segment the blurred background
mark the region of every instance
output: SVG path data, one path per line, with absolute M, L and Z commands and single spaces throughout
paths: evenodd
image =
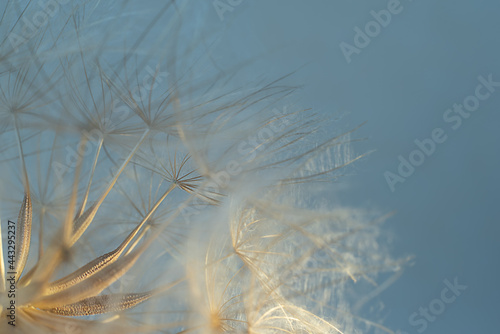
M 366 122 L 352 137 L 367 139 L 353 146 L 357 154 L 374 151 L 351 168 L 346 176 L 332 185 L 329 196 L 342 204 L 375 208 L 383 212 L 397 211 L 382 227 L 394 236 L 391 246 L 395 257 L 414 254 L 414 261 L 393 284 L 382 287 L 376 299 L 385 317 L 384 325 L 401 333 L 492 333 L 498 331 L 496 315 L 500 293 L 496 287 L 500 253 L 498 208 L 500 121 L 500 77 L 499 19 L 500 3 L 492 1 L 421 0 L 381 1 L 220 0 L 205 2 L 200 8 L 209 24 L 202 23 L 217 36 L 211 55 L 218 67 L 227 68 L 247 59 L 253 62 L 247 69 L 249 79 L 263 73 L 270 79 L 298 70 L 288 82 L 303 86 L 297 95 L 301 106 L 331 117 L 343 116 L 339 124 L 343 131 Z M 428 143 L 422 149 L 414 142 Z M 432 140 L 434 130 L 438 135 Z

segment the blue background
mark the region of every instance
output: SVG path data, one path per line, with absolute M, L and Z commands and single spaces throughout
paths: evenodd
M 256 62 L 251 67 L 272 77 L 300 69 L 293 77 L 294 82 L 304 86 L 299 93 L 302 105 L 333 117 L 344 115 L 342 124 L 346 129 L 368 121 L 353 137 L 368 139 L 354 146 L 357 153 L 376 151 L 355 165 L 355 169 L 332 187 L 342 189 L 341 197 L 334 188 L 331 196 L 346 204 L 379 208 L 386 213 L 395 209 L 397 213 L 383 227 L 395 234 L 392 246 L 394 256 L 413 254 L 415 259 L 398 280 L 377 297 L 384 302 L 386 319 L 383 323 L 392 329 L 408 333 L 419 333 L 420 326 L 411 326 L 408 317 L 440 296 L 445 280 L 455 280 L 468 288 L 426 327 L 424 333 L 492 333 L 498 331 L 497 313 L 500 296 L 498 285 L 500 244 L 499 240 L 498 197 L 500 161 L 498 152 L 500 116 L 500 89 L 495 92 L 455 130 L 442 119 L 445 111 L 472 94 L 479 83 L 477 77 L 492 75 L 494 81 L 500 81 L 499 19 L 500 3 L 495 1 L 417 0 L 401 1 L 402 9 L 380 33 L 348 63 L 339 46 L 342 41 L 354 45 L 355 26 L 364 29 L 365 24 L 374 19 L 369 12 L 387 9 L 388 1 L 307 1 L 291 0 L 257 1 L 243 0 L 220 18 L 210 4 L 205 7 L 214 31 L 220 32 L 217 49 L 213 51 L 220 63 L 227 65 L 242 59 L 252 59 Z M 397 183 L 393 193 L 383 175 L 387 170 L 397 174 L 399 154 L 406 158 L 417 148 L 413 141 L 430 137 L 434 128 L 443 128 L 448 138 L 402 183 Z

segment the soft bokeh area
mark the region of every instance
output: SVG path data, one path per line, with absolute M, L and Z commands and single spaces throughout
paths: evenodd
M 349 1 L 307 0 L 105 0 L 6 0 L 0 7 L 0 96 L 0 226 L 17 224 L 16 255 L 10 254 L 13 286 L 18 288 L 19 334 L 36 330 L 71 334 L 121 332 L 204 333 L 398 333 L 493 333 L 497 331 L 499 242 L 498 211 L 500 120 L 500 50 L 498 43 L 500 5 L 492 1 L 412 0 Z M 5 315 L 11 302 L 0 292 L 0 314 Z M 3 266 L 0 262 L 0 291 L 6 292 Z M 3 229 L 0 250 L 8 243 Z
M 303 85 L 300 104 L 334 117 L 344 116 L 338 126 L 347 127 L 367 122 L 353 137 L 367 139 L 354 145 L 357 154 L 376 150 L 360 162 L 330 190 L 331 196 L 346 204 L 363 205 L 397 213 L 384 226 L 394 234 L 393 249 L 396 254 L 415 254 L 414 265 L 407 268 L 401 277 L 376 297 L 384 305 L 385 325 L 403 333 L 487 333 L 496 331 L 496 311 L 500 294 L 496 288 L 498 269 L 496 254 L 500 253 L 498 214 L 497 210 L 500 161 L 498 146 L 500 142 L 500 86 L 500 52 L 498 41 L 500 4 L 492 1 L 324 1 L 256 1 L 244 0 L 224 13 L 218 24 L 226 31 L 217 54 L 231 56 L 226 62 L 252 55 L 258 55 L 259 70 L 264 68 L 267 75 L 278 75 L 299 69 L 292 79 Z M 418 166 L 398 172 L 399 156 L 409 162 L 410 156 Z M 370 30 L 369 43 L 358 35 L 358 48 L 355 43 L 356 26 L 364 32 L 367 23 Z M 418 148 L 414 140 L 427 144 L 427 154 L 414 153 Z M 473 111 L 447 111 L 455 105 L 464 103 Z M 435 147 L 427 140 L 437 128 Z M 385 27 L 371 23 L 377 15 Z M 446 283 L 459 288 L 454 295 Z M 390 22 L 383 14 L 392 9 Z M 476 89 L 483 81 L 483 88 Z

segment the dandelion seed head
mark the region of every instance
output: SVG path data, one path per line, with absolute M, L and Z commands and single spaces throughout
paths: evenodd
M 276 333 L 347 333 L 370 322 L 350 312 L 367 302 L 355 292 L 360 284 L 375 285 L 379 274 L 396 272 L 407 260 L 393 260 L 380 240 L 380 214 L 317 200 L 318 182 L 331 184 L 349 164 L 360 158 L 352 151 L 353 131 L 330 132 L 335 126 L 292 100 L 299 88 L 288 84 L 288 76 L 247 85 L 215 66 L 209 51 L 214 37 L 204 37 L 198 25 L 206 21 L 198 7 L 173 0 L 140 9 L 131 0 L 60 2 L 56 15 L 14 47 L 7 39 L 0 42 L 0 173 L 0 205 L 3 263 L 0 267 L 0 331 L 23 333 Z M 0 31 L 7 34 L 27 32 L 21 24 L 40 11 L 32 1 L 9 1 L 0 7 Z M 5 321 L 10 316 L 7 278 L 14 269 L 15 327 Z M 11 242 L 9 228 L 15 227 L 16 240 Z M 15 258 L 7 251 L 15 244 Z

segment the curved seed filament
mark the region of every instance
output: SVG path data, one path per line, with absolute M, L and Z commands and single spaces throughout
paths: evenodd
M 93 220 L 100 206 L 103 202 L 111 190 L 114 186 L 118 178 L 130 161 L 142 143 L 146 138 L 150 130 L 146 130 L 136 145 L 132 150 L 129 155 L 120 167 L 104 192 L 94 204 L 90 207 L 74 221 L 73 229 L 73 233 L 68 246 L 71 246 L 81 237 Z
M 24 195 L 24 199 L 19 213 L 17 225 L 16 229 L 15 256 L 14 270 L 16 279 L 17 282 L 22 273 L 26 264 L 29 252 L 31 237 L 32 213 L 32 208 L 30 195 L 28 193 Z
M 46 295 L 54 294 L 65 289 L 81 282 L 115 262 L 125 250 L 130 243 L 139 232 L 144 225 L 171 191 L 175 188 L 175 184 L 169 187 L 169 188 L 155 204 L 148 213 L 120 245 L 114 250 L 99 257 L 88 263 L 74 272 L 52 283 L 47 290 Z
M 124 311 L 125 310 L 135 306 L 147 300 L 152 296 L 152 292 L 143 292 L 145 293 L 127 294 L 120 294 L 106 295 L 91 297 L 75 303 L 52 308 L 47 310 L 48 311 L 55 314 L 65 316 L 84 316 L 102 314 L 112 312 Z

